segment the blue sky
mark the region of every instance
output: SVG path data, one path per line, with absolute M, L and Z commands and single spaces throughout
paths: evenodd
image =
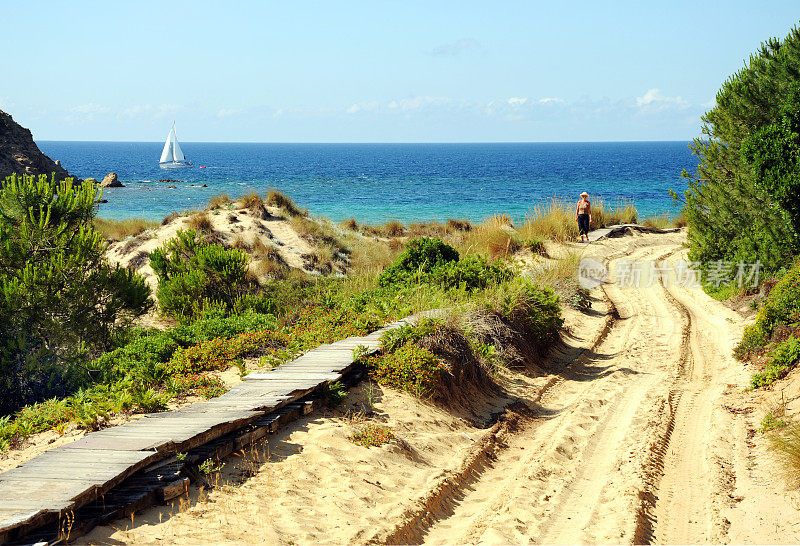
M 0 35 L 0 108 L 31 129 L 38 140 L 163 140 L 174 119 L 183 141 L 328 142 L 591 141 L 636 140 L 684 140 L 699 135 L 699 116 L 711 106 L 718 86 L 769 36 L 784 37 L 800 16 L 797 1 L 770 1 L 768 9 L 752 1 L 704 2 L 433 1 L 247 2 L 81 2 L 0 0 L 3 23 Z

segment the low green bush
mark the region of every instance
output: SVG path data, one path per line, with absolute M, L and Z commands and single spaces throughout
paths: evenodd
M 426 349 L 409 342 L 397 348 L 394 352 L 369 356 L 365 358 L 366 363 L 370 376 L 380 384 L 407 391 L 418 398 L 429 398 L 434 394 L 445 370 L 435 355 Z
M 379 286 L 396 288 L 413 283 L 426 283 L 439 286 L 445 290 L 456 288 L 471 290 L 479 289 L 511 279 L 515 273 L 502 262 L 491 263 L 483 256 L 471 256 L 461 259 L 455 249 L 438 238 L 421 237 L 408 243 L 404 252 L 380 274 L 378 281 Z
M 384 324 L 382 318 L 370 312 L 362 312 L 346 307 L 332 307 L 318 304 L 305 307 L 299 311 L 287 330 L 289 345 L 292 350 L 298 352 L 305 351 L 317 346 L 353 336 L 363 336 L 379 328 Z
M 773 288 L 757 315 L 756 322 L 745 329 L 742 339 L 735 349 L 734 354 L 738 359 L 744 359 L 762 350 L 770 340 L 777 328 L 781 326 L 792 326 L 800 322 L 800 262 L 797 262 L 781 279 Z
M 442 325 L 442 320 L 426 318 L 415 324 L 406 324 L 397 328 L 390 329 L 383 333 L 381 337 L 381 348 L 384 353 L 390 353 L 407 344 L 419 341 L 423 337 L 430 334 Z
M 202 316 L 204 312 L 223 311 L 227 313 L 233 310 L 237 301 L 255 288 L 247 273 L 248 255 L 240 249 L 228 249 L 221 245 L 206 242 L 200 234 L 193 230 L 179 230 L 175 238 L 167 242 L 164 246 L 150 253 L 150 264 L 159 279 L 157 296 L 161 311 L 183 322 L 190 322 Z
M 554 341 L 558 337 L 558 332 L 564 321 L 561 315 L 561 309 L 558 297 L 551 287 L 540 287 L 522 278 L 517 278 L 514 288 L 503 296 L 499 310 L 505 318 L 512 322 L 520 322 L 531 335 L 536 343 L 544 346 Z
M 470 256 L 454 262 L 447 262 L 434 268 L 424 277 L 424 281 L 438 285 L 445 289 L 462 287 L 469 291 L 482 288 L 508 280 L 513 276 L 513 271 L 503 264 L 499 263 L 491 264 L 484 256 Z
M 751 386 L 753 389 L 769 385 L 775 381 L 784 377 L 795 367 L 800 359 L 800 339 L 790 335 L 788 339 L 782 342 L 774 349 L 763 372 L 755 373 L 751 379 Z
M 202 342 L 192 347 L 177 349 L 167 364 L 170 374 L 183 374 L 226 369 L 233 365 L 240 358 L 257 350 L 281 348 L 286 346 L 286 337 L 277 333 L 266 331 L 241 333 L 231 338 L 217 338 Z
M 349 438 L 354 443 L 363 447 L 379 447 L 395 438 L 393 430 L 388 426 L 376 423 L 368 422 L 360 426 Z
M 421 237 L 408 242 L 404 251 L 396 260 L 381 273 L 378 280 L 379 286 L 387 286 L 405 283 L 422 273 L 428 273 L 437 267 L 450 262 L 458 262 L 459 254 L 455 249 L 438 238 Z

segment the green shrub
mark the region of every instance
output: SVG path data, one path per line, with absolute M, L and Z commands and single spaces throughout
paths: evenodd
M 389 286 L 395 284 L 407 282 L 415 276 L 421 273 L 428 273 L 437 267 L 449 262 L 458 262 L 459 254 L 452 246 L 448 245 L 438 238 L 421 237 L 408 242 L 405 251 L 396 259 L 394 263 L 385 269 L 381 274 L 378 281 L 380 286 Z
M 455 249 L 437 238 L 422 237 L 409 242 L 404 252 L 388 267 L 380 274 L 378 282 L 381 287 L 398 287 L 411 283 L 422 282 L 440 286 L 444 289 L 461 288 L 468 290 L 478 289 L 510 279 L 514 274 L 507 266 L 499 262 L 492 264 L 483 256 L 471 256 L 461 259 Z
M 778 327 L 796 325 L 800 320 L 800 262 L 798 262 L 773 288 L 757 315 L 756 322 L 745 329 L 742 339 L 735 349 L 734 353 L 737 358 L 743 359 L 756 353 L 766 345 Z
M 751 379 L 751 386 L 753 389 L 769 385 L 775 381 L 784 377 L 795 367 L 800 357 L 800 339 L 791 336 L 786 340 L 779 344 L 770 356 L 769 360 L 763 372 L 755 373 Z
M 415 324 L 408 324 L 388 330 L 381 335 L 381 348 L 384 353 L 388 354 L 409 343 L 416 342 L 425 336 L 431 333 L 442 325 L 442 320 L 424 318 Z
M 385 425 L 368 422 L 360 426 L 349 438 L 354 443 L 363 447 L 380 447 L 395 438 L 395 434 L 391 428 Z
M 211 313 L 188 325 L 181 325 L 169 331 L 168 335 L 182 346 L 189 346 L 216 338 L 230 338 L 240 333 L 267 330 L 278 330 L 278 322 L 274 315 L 257 313 L 252 311 L 245 312 L 226 317 L 219 313 Z
M 424 282 L 436 284 L 445 289 L 462 287 L 467 290 L 473 290 L 486 287 L 492 284 L 497 284 L 511 278 L 514 274 L 509 268 L 501 263 L 490 264 L 484 256 L 470 256 L 454 262 L 447 262 L 436 267 L 424 277 Z
M 167 242 L 164 246 L 150 253 L 150 263 L 159 280 L 157 295 L 161 310 L 183 322 L 188 322 L 202 316 L 204 312 L 222 309 L 227 313 L 233 309 L 237 300 L 254 288 L 253 284 L 247 277 L 248 255 L 239 249 L 227 249 L 221 245 L 208 243 L 194 230 L 179 230 L 175 238 Z
M 233 365 L 240 357 L 250 354 L 259 349 L 277 348 L 286 346 L 286 338 L 282 335 L 267 331 L 241 333 L 229 339 L 217 338 L 202 342 L 192 347 L 186 348 L 178 348 L 174 353 L 167 366 L 171 373 L 177 373 L 181 374 L 226 369 Z
M 227 389 L 223 381 L 219 378 L 197 373 L 198 374 L 177 375 L 168 382 L 168 387 L 170 391 L 176 394 L 181 394 L 190 393 L 199 395 L 207 399 L 221 395 L 225 393 Z
M 547 254 L 545 245 L 544 240 L 540 237 L 534 235 L 524 241 L 523 245 L 534 253 L 534 254 L 545 255 Z
M 91 183 L 75 184 L 71 178 L 59 183 L 54 178 L 11 175 L 0 186 L 0 313 L 3 317 L 0 326 L 0 414 L 12 412 L 24 404 L 55 396 L 64 396 L 90 380 L 83 368 L 86 360 L 111 346 L 116 331 L 151 306 L 149 289 L 141 277 L 131 271 L 108 265 L 103 256 L 105 245 L 93 225 L 99 191 Z
M 787 426 L 787 424 L 784 420 L 779 417 L 774 416 L 772 413 L 767 413 L 762 420 L 761 425 L 759 430 L 762 434 L 767 432 Z
M 384 322 L 377 316 L 368 312 L 359 312 L 351 308 L 335 307 L 330 307 L 322 305 L 313 305 L 301 309 L 291 324 L 288 331 L 290 348 L 299 353 L 323 344 L 354 336 L 363 336 L 381 327 Z
M 523 324 L 536 343 L 543 346 L 555 341 L 558 336 L 558 332 L 564 321 L 561 315 L 561 310 L 558 297 L 550 287 L 539 287 L 524 279 L 520 279 L 517 283 L 516 289 L 506 294 L 501 301 L 500 311 L 505 318 L 513 322 L 519 322 Z
M 321 394 L 327 405 L 331 407 L 338 407 L 343 403 L 348 393 L 346 388 L 339 380 L 332 383 L 327 383 L 323 386 Z
M 370 376 L 381 384 L 407 391 L 418 398 L 429 398 L 434 394 L 445 370 L 435 355 L 428 350 L 410 342 L 398 348 L 392 353 L 370 356 L 365 359 Z

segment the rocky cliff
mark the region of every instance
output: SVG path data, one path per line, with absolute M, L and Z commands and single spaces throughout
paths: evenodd
M 13 173 L 31 174 L 35 175 L 42 174 L 56 173 L 57 178 L 61 179 L 70 176 L 66 170 L 39 150 L 33 139 L 31 131 L 21 126 L 12 119 L 11 115 L 0 110 L 0 181 Z

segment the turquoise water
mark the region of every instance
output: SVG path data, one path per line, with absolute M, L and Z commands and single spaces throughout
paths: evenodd
M 76 142 L 39 141 L 40 149 L 77 176 L 101 179 L 107 172 L 116 171 L 126 187 L 106 189 L 104 196 L 109 202 L 100 205 L 99 216 L 117 219 L 136 217 L 159 219 L 171 212 L 203 207 L 210 197 L 224 192 L 233 197 L 256 190 L 280 189 L 314 214 L 338 221 L 351 217 L 372 223 L 394 219 L 404 221 L 464 218 L 477 221 L 497 213 L 507 213 L 519 221 L 529 209 L 554 197 L 577 200 L 581 190 L 608 201 L 632 200 L 643 215 L 677 211 L 668 193 L 671 188 L 681 193 L 687 185 L 680 175 L 682 169 L 693 170 L 696 163 L 685 142 L 435 144 L 301 144 L 181 143 L 184 153 L 194 166 L 181 169 L 160 169 L 157 164 L 163 143 Z M 174 179 L 180 182 L 165 183 L 159 179 Z

